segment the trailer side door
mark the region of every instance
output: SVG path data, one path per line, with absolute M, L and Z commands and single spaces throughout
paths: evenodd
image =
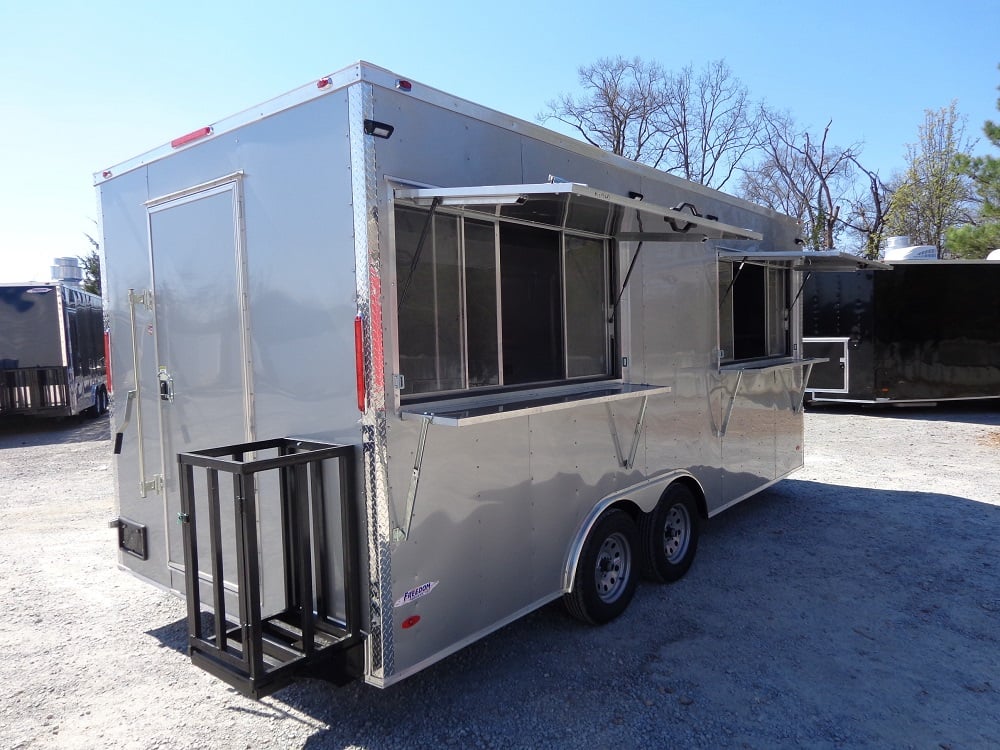
M 245 262 L 242 238 L 240 182 L 238 176 L 149 202 L 150 263 L 152 268 L 157 365 L 156 382 L 146 386 L 159 393 L 159 422 L 162 452 L 162 486 L 166 508 L 169 564 L 173 575 L 183 570 L 183 542 L 180 524 L 174 522 L 180 512 L 177 453 L 251 441 L 254 437 L 246 307 L 243 302 L 245 285 Z M 234 554 L 234 538 L 223 538 L 223 548 L 230 560 Z

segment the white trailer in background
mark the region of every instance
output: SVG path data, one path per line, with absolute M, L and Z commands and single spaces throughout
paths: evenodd
M 544 604 L 564 597 L 572 613 L 595 624 L 619 615 L 632 597 L 640 572 L 659 582 L 683 576 L 695 555 L 699 523 L 788 475 L 803 464 L 802 396 L 810 361 L 800 357 L 799 270 L 856 267 L 864 261 L 835 253 L 796 253 L 796 223 L 787 217 L 629 161 L 360 62 L 252 110 L 204 127 L 95 176 L 101 205 L 116 391 L 119 395 L 118 522 L 122 566 L 187 596 L 191 658 L 250 695 L 263 695 L 301 673 L 389 686 Z

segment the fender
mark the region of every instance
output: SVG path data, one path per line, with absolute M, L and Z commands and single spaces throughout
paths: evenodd
M 698 480 L 689 471 L 677 469 L 660 474 L 644 481 L 603 497 L 592 509 L 582 521 L 570 543 L 562 575 L 564 592 L 572 591 L 577 565 L 586 539 L 599 516 L 608 508 L 622 502 L 630 502 L 645 514 L 652 511 L 668 486 L 679 479 L 690 479 L 696 486 L 702 503 L 705 495 L 704 489 Z

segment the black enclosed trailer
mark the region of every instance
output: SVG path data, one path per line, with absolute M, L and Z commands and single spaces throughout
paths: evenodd
M 993 261 L 911 260 L 892 262 L 892 270 L 816 274 L 807 279 L 803 290 L 803 356 L 824 358 L 828 361 L 814 366 L 807 387 L 807 399 L 816 402 L 919 402 L 1000 397 L 1000 263 Z
M 96 416 L 108 410 L 108 392 L 106 384 L 103 310 L 101 298 L 61 282 L 0 284 L 0 415 L 71 416 L 87 410 Z

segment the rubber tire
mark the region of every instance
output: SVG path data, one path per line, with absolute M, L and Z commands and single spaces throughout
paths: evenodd
M 674 483 L 669 486 L 652 512 L 641 516 L 639 526 L 640 548 L 640 559 L 643 573 L 646 578 L 661 583 L 675 582 L 687 573 L 695 557 L 700 531 L 700 516 L 695 498 L 691 490 L 684 483 Z M 666 536 L 669 529 L 675 529 L 677 523 L 684 523 L 686 518 L 687 532 L 686 547 L 682 539 L 681 549 L 674 550 L 672 559 L 668 556 Z
M 573 589 L 563 597 L 564 606 L 573 617 L 589 624 L 598 625 L 611 621 L 624 612 L 633 598 L 638 582 L 638 530 L 632 518 L 622 510 L 612 509 L 603 513 L 594 524 L 584 543 L 577 566 Z M 602 559 L 609 562 L 609 551 L 618 564 L 613 567 L 619 571 L 619 577 L 615 583 L 616 592 L 613 599 L 603 598 L 599 592 L 598 567 Z
M 97 418 L 103 415 L 107 410 L 108 399 L 105 391 L 102 387 L 97 389 L 95 396 L 95 403 L 83 411 L 92 418 Z

